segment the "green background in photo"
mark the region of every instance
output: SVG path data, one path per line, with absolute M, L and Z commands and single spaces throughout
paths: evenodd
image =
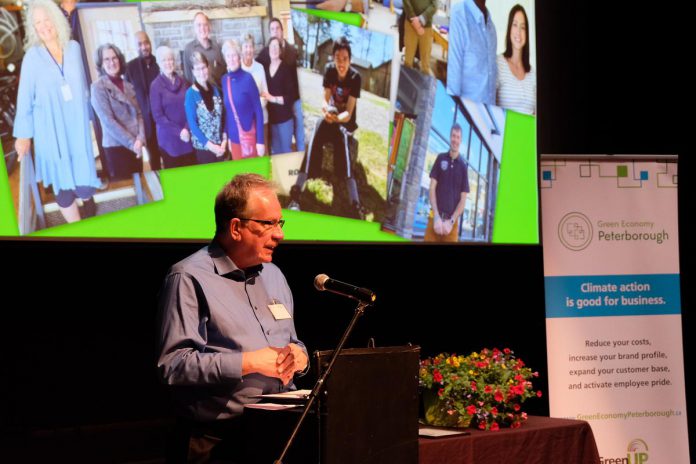
M 500 243 L 539 244 L 538 195 L 536 143 L 536 117 L 521 114 L 511 111 L 507 111 L 505 132 L 493 232 L 492 243 Z
M 3 161 L 0 165 L 0 237 L 5 236 L 18 236 L 18 226 L 16 218 L 14 206 L 12 201 L 11 190 L 9 185 L 3 149 L 0 144 L 0 154 L 2 154 Z M 19 169 L 18 164 L 14 169 Z
M 313 9 L 303 9 L 297 8 L 296 10 L 324 19 L 334 20 L 342 22 L 346 24 L 355 26 L 360 27 L 362 22 L 362 18 L 359 14 L 353 13 L 337 12 L 333 12 L 321 10 Z

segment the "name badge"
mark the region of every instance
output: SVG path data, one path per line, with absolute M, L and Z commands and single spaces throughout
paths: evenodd
M 65 102 L 70 102 L 73 98 L 70 87 L 67 83 L 64 83 L 61 87 L 62 95 Z
M 269 304 L 268 307 L 274 316 L 275 320 L 291 319 L 291 316 L 285 306 L 281 303 L 276 303 L 274 304 Z

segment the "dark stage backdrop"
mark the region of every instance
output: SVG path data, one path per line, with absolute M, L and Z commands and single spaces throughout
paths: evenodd
M 124 439 L 130 424 L 140 423 L 146 440 L 139 457 L 156 455 L 161 446 L 161 425 L 167 421 L 167 399 L 155 375 L 155 301 L 161 280 L 170 265 L 199 248 L 200 244 L 28 242 L 0 241 L 3 260 L 0 351 L 3 357 L 0 379 L 0 438 L 25 450 L 48 441 L 59 456 L 75 454 L 72 447 L 100 443 L 103 449 L 118 450 L 125 460 L 138 458 L 137 443 Z M 447 350 L 465 352 L 487 346 L 510 347 L 542 374 L 538 385 L 546 392 L 546 360 L 542 252 L 541 246 L 466 246 L 286 244 L 277 250 L 276 261 L 285 272 L 295 295 L 297 329 L 311 350 L 332 348 L 352 314 L 352 303 L 337 296 L 316 292 L 311 285 L 315 274 L 322 273 L 376 290 L 379 304 L 362 319 L 349 345 L 362 347 L 372 335 L 379 346 L 410 343 L 422 345 L 425 355 Z M 680 153 L 680 184 L 682 300 L 687 367 L 694 362 L 692 354 L 694 263 L 694 245 L 685 221 L 690 220 L 694 163 L 686 149 L 684 108 L 685 80 L 681 75 L 680 41 L 675 8 L 640 10 L 631 1 L 599 5 L 545 0 L 537 2 L 539 104 L 538 141 L 540 153 Z M 529 413 L 548 413 L 546 397 L 529 403 Z M 687 368 L 687 392 L 694 383 Z M 696 412 L 690 411 L 692 430 Z
M 10 425 L 55 427 L 155 417 L 164 413 L 166 404 L 155 375 L 156 292 L 169 265 L 199 248 L 198 244 L 171 244 L 34 243 L 29 247 L 23 242 L 9 252 L 15 276 L 37 282 L 35 289 L 16 305 L 8 306 L 3 317 L 5 353 L 10 364 L 10 389 L 2 416 Z M 310 350 L 333 348 L 353 314 L 353 301 L 327 292 L 319 293 L 312 287 L 315 274 L 324 272 L 336 278 L 371 287 L 378 294 L 378 305 L 366 311 L 348 345 L 365 347 L 370 336 L 381 346 L 411 343 L 421 345 L 426 353 L 433 354 L 442 350 L 463 352 L 488 346 L 511 347 L 530 365 L 545 373 L 544 315 L 541 256 L 538 247 L 512 247 L 372 246 L 287 245 L 278 249 L 275 261 L 284 271 L 295 296 L 297 331 Z M 535 410 L 545 413 L 546 401 L 539 401 Z

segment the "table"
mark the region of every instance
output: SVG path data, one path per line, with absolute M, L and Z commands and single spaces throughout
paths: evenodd
M 588 422 L 536 416 L 529 416 L 528 420 L 519 429 L 502 429 L 496 432 L 468 429 L 472 434 L 438 438 L 419 438 L 419 464 L 503 464 L 539 464 L 543 463 L 554 464 L 560 463 L 569 464 L 598 464 L 600 460 L 595 440 Z
M 438 44 L 442 47 L 443 55 L 443 60 L 447 61 L 448 47 L 448 34 L 440 31 L 437 26 L 432 26 L 433 34 L 433 39 L 434 43 Z

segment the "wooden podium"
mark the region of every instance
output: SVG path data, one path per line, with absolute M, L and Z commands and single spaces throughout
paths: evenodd
M 319 396 L 316 410 L 309 415 L 283 464 L 394 464 L 418 464 L 418 367 L 420 348 L 416 346 L 355 349 L 344 349 L 340 354 Z M 251 464 L 272 464 L 282 449 L 299 414 L 298 410 L 264 411 L 247 408 L 244 413 L 247 462 Z M 328 362 L 333 351 L 321 351 L 314 354 L 314 367 L 319 376 Z

